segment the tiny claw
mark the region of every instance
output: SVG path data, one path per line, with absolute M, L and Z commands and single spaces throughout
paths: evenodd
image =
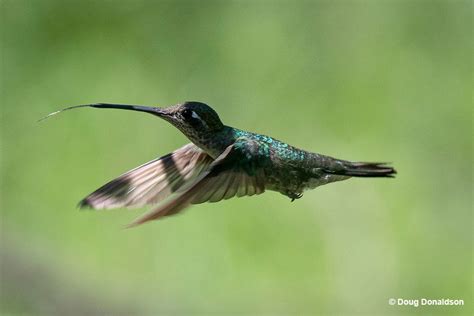
M 291 202 L 293 202 L 297 199 L 300 199 L 303 195 L 303 193 L 293 193 L 295 194 L 291 194 L 289 197 L 291 198 Z

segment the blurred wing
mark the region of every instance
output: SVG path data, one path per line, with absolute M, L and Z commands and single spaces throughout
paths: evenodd
M 165 216 L 176 214 L 191 204 L 197 204 L 207 202 L 215 202 L 233 197 L 250 196 L 263 193 L 265 190 L 265 177 L 260 158 L 256 153 L 258 152 L 258 142 L 254 141 L 245 140 L 244 146 L 242 141 L 237 142 L 230 146 L 204 171 L 189 185 L 184 186 L 176 192 L 177 196 L 169 200 L 131 223 L 128 227 L 131 227 L 142 224 L 151 220 L 155 220 Z
M 96 209 L 107 209 L 123 207 L 140 207 L 149 204 L 155 204 L 161 201 L 177 190 L 185 183 L 198 175 L 199 173 L 210 165 L 213 159 L 198 147 L 190 143 L 167 155 L 151 161 L 128 172 L 111 181 L 95 191 L 82 200 L 79 204 L 80 207 L 90 207 Z

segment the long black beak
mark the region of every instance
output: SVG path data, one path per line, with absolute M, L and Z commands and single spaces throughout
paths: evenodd
M 117 109 L 128 110 L 143 112 L 149 113 L 156 116 L 163 117 L 168 115 L 162 108 L 156 107 L 151 107 L 136 105 L 113 104 L 103 103 L 98 103 L 96 104 L 78 105 L 69 107 L 49 114 L 38 121 L 39 122 L 44 120 L 52 116 L 68 110 L 84 107 L 105 108 Z

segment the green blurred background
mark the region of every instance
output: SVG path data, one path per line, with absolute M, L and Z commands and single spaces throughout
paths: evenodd
M 13 315 L 60 315 L 263 314 L 364 314 L 471 314 L 472 309 L 472 225 L 472 1 L 201 1 L 197 2 L 123 1 L 49 1 L 1 0 L 1 20 L 1 313 Z M 120 228 L 147 210 L 78 211 L 75 204 L 88 193 L 123 172 L 184 145 L 188 141 L 170 125 L 149 115 L 121 111 L 80 109 L 37 124 L 37 119 L 64 106 L 99 102 L 168 105 L 186 100 L 201 100 L 213 106 L 226 124 L 266 134 L 301 148 L 352 160 L 392 161 L 400 173 L 396 179 L 356 179 L 321 187 L 294 203 L 277 193 L 194 206 L 183 214 L 126 231 Z M 389 298 L 430 298 L 464 299 L 465 307 L 408 307 L 387 305 Z

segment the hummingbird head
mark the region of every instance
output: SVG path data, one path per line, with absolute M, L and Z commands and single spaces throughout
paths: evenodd
M 201 102 L 189 101 L 184 103 L 161 109 L 159 116 L 169 122 L 176 127 L 188 137 L 193 138 L 211 134 L 220 131 L 224 126 L 216 112 L 209 106 Z

